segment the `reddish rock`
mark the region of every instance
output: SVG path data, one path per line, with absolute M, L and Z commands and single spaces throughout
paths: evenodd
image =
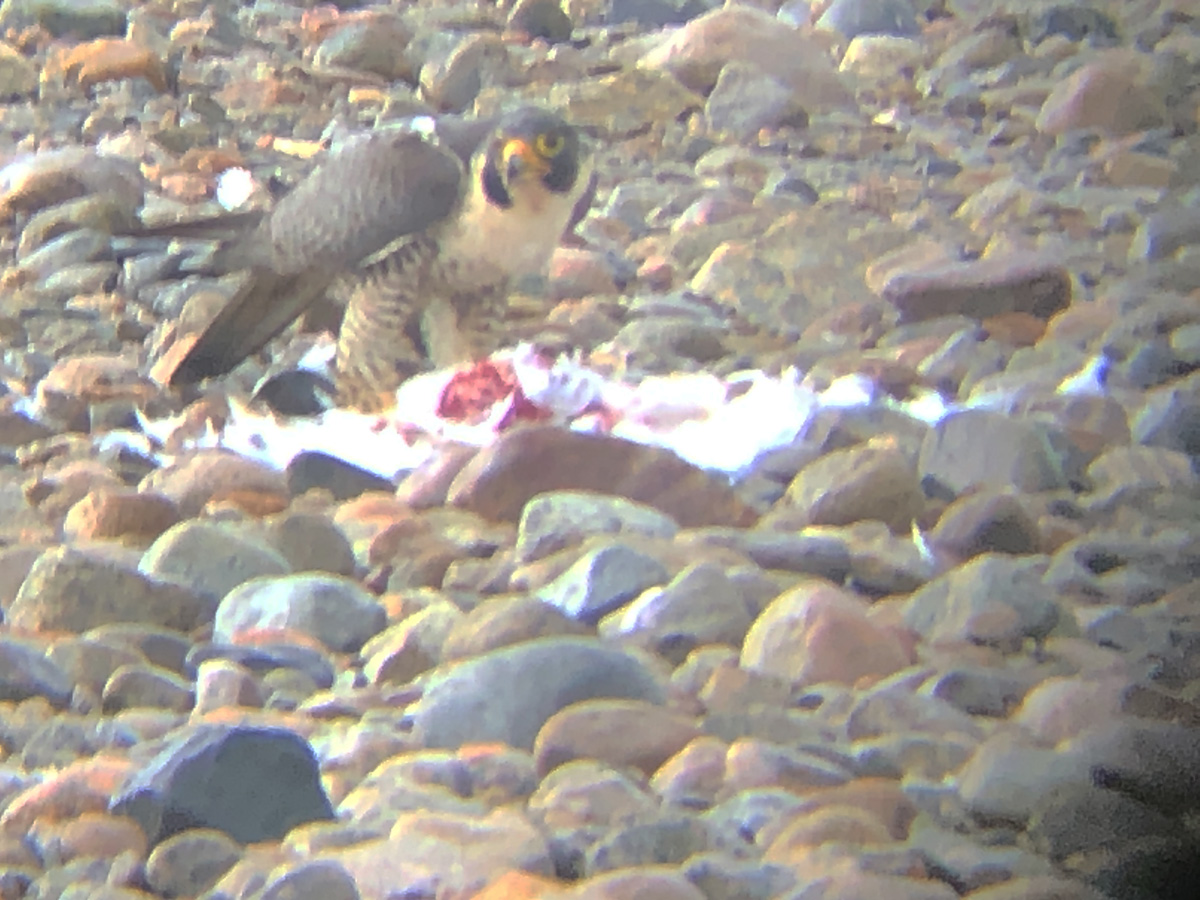
M 175 502 L 159 494 L 128 489 L 103 488 L 91 491 L 68 511 L 63 524 L 64 535 L 79 540 L 112 539 L 130 538 L 142 541 L 151 541 L 181 520 Z
M 683 528 L 710 525 L 750 526 L 758 516 L 728 485 L 667 451 L 608 436 L 578 433 L 556 427 L 525 427 L 507 433 L 489 447 L 480 451 L 455 479 L 448 494 L 448 503 L 470 510 L 490 520 L 517 521 L 528 499 L 550 490 L 589 490 L 626 498 L 652 506 L 673 517 Z
M 893 270 L 879 288 L 880 295 L 898 310 L 902 322 L 915 322 L 951 315 L 964 315 L 983 320 L 1010 313 L 1025 313 L 1040 319 L 1047 319 L 1070 303 L 1071 283 L 1069 272 L 1058 262 L 1030 253 L 1014 252 L 975 260 Z

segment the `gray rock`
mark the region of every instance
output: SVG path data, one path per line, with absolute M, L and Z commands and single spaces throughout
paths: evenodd
M 1092 785 L 1073 785 L 1056 790 L 1041 800 L 1034 809 L 1026 831 L 1033 849 L 1058 862 L 1074 854 L 1104 849 L 1116 849 L 1148 836 L 1170 836 L 1177 833 L 1178 823 L 1172 818 L 1130 797 Z
M 61 546 L 43 553 L 34 564 L 8 611 L 7 621 L 16 627 L 33 631 L 70 631 L 78 633 L 113 623 L 137 623 L 188 632 L 211 621 L 216 608 L 215 601 L 187 588 L 154 580 L 130 567 Z
M 1013 557 L 997 554 L 984 554 L 930 582 L 913 594 L 903 606 L 904 623 L 928 640 L 962 640 L 1010 648 L 1019 647 L 1026 637 L 1045 638 L 1058 622 L 1060 613 L 1057 592 L 1043 583 L 1045 557 Z
M 620 542 L 615 542 L 587 552 L 565 572 L 537 593 L 539 599 L 559 609 L 572 618 L 582 622 L 593 624 L 612 611 L 628 603 L 648 588 L 661 584 L 668 578 L 667 571 L 661 562 Z
M 711 128 L 716 132 L 725 133 L 738 140 L 746 140 L 755 136 L 762 129 L 776 129 L 784 126 L 803 127 L 807 124 L 808 116 L 796 97 L 795 92 L 751 63 L 731 62 L 723 67 L 715 85 L 705 104 L 705 116 Z
M 288 576 L 255 578 L 232 590 L 221 602 L 216 613 L 213 637 L 215 641 L 233 641 L 238 633 L 247 630 L 280 628 L 297 630 L 312 636 L 334 651 L 345 652 L 356 650 L 386 625 L 386 613 L 376 600 L 358 584 L 350 579 L 326 575 L 305 574 Z
M 353 549 L 344 532 L 328 517 L 320 514 L 300 512 L 285 512 L 265 522 L 263 535 L 267 542 L 282 554 L 294 571 L 315 571 L 347 576 L 354 575 L 356 564 Z
M 303 823 L 333 819 L 332 807 L 321 786 L 317 761 L 309 744 L 293 732 L 286 729 L 215 725 L 203 725 L 188 729 L 168 740 L 159 752 L 133 775 L 109 806 L 113 814 L 128 816 L 139 824 L 153 845 L 189 828 L 214 828 L 244 844 L 280 839 L 291 829 Z
M 466 743 L 501 742 L 516 748 L 531 749 L 539 730 L 554 713 L 573 703 L 596 698 L 629 698 L 661 703 L 665 700 L 664 682 L 642 659 L 587 638 L 540 638 L 444 667 L 425 678 L 423 697 L 410 711 L 414 734 L 427 748 L 456 748 Z
M 47 768 L 62 768 L 82 757 L 92 757 L 103 743 L 96 734 L 97 729 L 78 718 L 66 716 L 55 716 L 31 734 L 20 749 L 20 762 L 26 771 Z
M 654 821 L 623 824 L 606 834 L 589 850 L 584 869 L 588 876 L 638 866 L 679 865 L 693 855 L 710 849 L 710 838 L 702 821 L 691 816 L 677 814 L 666 815 Z
M 683 875 L 710 900 L 768 900 L 786 895 L 797 882 L 797 875 L 785 866 L 761 863 L 760 861 L 739 859 L 728 853 L 709 852 L 695 855 L 686 861 L 682 867 Z
M 1200 456 L 1200 397 L 1194 389 L 1174 387 L 1151 394 L 1146 405 L 1131 423 L 1131 430 L 1136 443 L 1179 451 L 1193 457 Z
M 918 465 L 922 478 L 932 480 L 956 496 L 972 487 L 1012 487 L 1018 490 L 1033 492 L 1067 487 L 1067 480 L 1061 455 L 1053 446 L 1049 427 L 1043 423 L 981 410 L 966 410 L 948 415 L 930 431 L 922 445 Z
M 998 717 L 1005 717 L 1018 706 L 1031 686 L 1029 678 L 1015 675 L 1002 669 L 973 666 L 957 666 L 939 675 L 928 687 L 929 695 L 945 700 L 968 714 Z
M 105 234 L 90 228 L 79 228 L 48 241 L 18 260 L 22 269 L 43 279 L 54 273 L 73 265 L 111 259 L 110 241 Z
M 525 504 L 520 517 L 514 554 L 517 564 L 529 563 L 581 542 L 586 537 L 597 535 L 619 535 L 632 538 L 641 537 L 670 539 L 678 532 L 678 526 L 672 518 L 652 507 L 620 497 L 581 491 L 551 491 L 536 496 Z
M 410 37 L 407 31 L 396 19 L 376 17 L 369 21 L 353 22 L 339 27 L 317 47 L 313 57 L 314 66 L 339 68 L 375 74 L 389 81 L 403 80 L 414 84 L 417 74 L 404 51 Z
M 662 588 L 649 590 L 623 610 L 614 613 L 601 624 L 601 634 L 607 636 L 626 636 L 638 643 L 647 643 L 672 659 L 680 659 L 694 648 L 706 644 L 740 646 L 754 619 L 780 591 L 777 583 L 765 578 L 735 579 L 722 565 L 699 563 L 686 568 Z
M 0 701 L 11 702 L 20 702 L 33 697 L 43 697 L 55 707 L 64 708 L 69 705 L 74 686 L 63 669 L 46 657 L 45 653 L 32 646 L 14 639 L 0 639 Z
M 1136 232 L 1130 245 L 1129 254 L 1131 261 L 1167 259 L 1184 246 L 1200 244 L 1200 210 L 1193 207 L 1164 207 L 1148 215 Z
M 290 574 L 291 566 L 281 554 L 246 535 L 238 534 L 233 528 L 204 521 L 194 520 L 178 523 L 157 538 L 146 551 L 139 564 L 139 571 L 154 578 L 188 585 L 198 592 L 219 600 L 240 584 L 252 578 Z
M 834 0 L 816 22 L 816 28 L 837 31 L 849 40 L 863 34 L 885 34 L 899 36 L 914 36 L 920 33 L 912 0 Z
M 16 49 L 6 44 L 0 50 L 0 99 L 7 100 L 32 95 L 38 86 L 38 71 L 36 66 Z
M 1034 811 L 1047 795 L 1060 787 L 1090 785 L 1091 779 L 1086 764 L 1053 748 L 1028 746 L 1007 735 L 997 735 L 983 744 L 955 778 L 959 796 L 970 813 L 985 823 L 1024 826 Z
M 749 842 L 755 843 L 760 830 L 775 831 L 796 814 L 804 805 L 803 799 L 791 791 L 780 788 L 761 788 L 740 791 L 707 810 L 702 817 L 715 833 L 737 834 Z
M 932 826 L 914 828 L 907 845 L 916 849 L 927 862 L 932 862 L 940 872 L 947 873 L 940 878 L 951 881 L 957 889 L 971 893 L 1000 881 L 1021 877 L 1042 877 L 1054 874 L 1054 868 L 1047 860 L 1027 850 L 1009 846 L 986 846 L 971 836 Z M 1075 900 L 1074 896 L 1055 894 L 1053 900 Z M 1038 894 L 1039 898 L 1051 899 L 1047 896 Z

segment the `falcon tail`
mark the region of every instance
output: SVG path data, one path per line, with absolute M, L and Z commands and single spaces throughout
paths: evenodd
M 299 317 L 325 293 L 329 282 L 309 271 L 297 274 L 281 274 L 265 268 L 253 268 L 244 283 L 203 331 L 171 375 L 169 384 L 173 386 L 191 383 L 226 373 L 257 351 Z

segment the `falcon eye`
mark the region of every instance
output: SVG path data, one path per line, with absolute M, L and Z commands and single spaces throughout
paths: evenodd
M 547 159 L 555 157 L 564 149 L 565 141 L 562 135 L 553 133 L 540 133 L 535 140 L 535 149 L 539 155 Z

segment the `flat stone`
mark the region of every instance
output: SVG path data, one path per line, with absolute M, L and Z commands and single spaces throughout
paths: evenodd
M 448 497 L 450 504 L 470 510 L 491 521 L 518 521 L 525 504 L 538 494 L 558 490 L 593 491 L 627 499 L 656 508 L 686 528 L 704 525 L 748 525 L 756 515 L 728 486 L 668 451 L 606 436 L 577 433 L 550 427 L 528 427 L 507 432 L 491 445 L 481 450 L 453 481 Z
M 589 700 L 566 707 L 550 717 L 539 732 L 533 748 L 539 774 L 543 775 L 574 759 L 593 759 L 617 768 L 634 767 L 649 777 L 668 759 L 701 734 L 699 724 L 692 717 L 662 709 L 645 701 L 619 700 Z
M 174 502 L 160 495 L 128 489 L 103 488 L 90 492 L 69 509 L 63 521 L 63 533 L 79 540 L 120 539 L 126 538 L 136 541 L 152 541 L 179 521 L 179 512 Z
M 1061 264 L 1053 260 L 1025 253 L 1012 253 L 984 257 L 978 260 L 935 264 L 908 270 L 892 270 L 879 289 L 879 295 L 899 312 L 902 322 L 917 322 L 948 315 L 964 315 L 979 319 L 1019 312 L 1046 319 L 1067 306 L 1071 297 L 1071 283 L 1069 273 Z
M 664 700 L 662 681 L 639 658 L 584 638 L 537 638 L 432 671 L 424 682 L 422 698 L 410 711 L 414 734 L 425 746 L 455 748 L 465 743 L 502 742 L 517 748 L 532 748 L 539 730 L 553 714 L 572 703 L 599 698 L 622 698 L 660 703 Z

